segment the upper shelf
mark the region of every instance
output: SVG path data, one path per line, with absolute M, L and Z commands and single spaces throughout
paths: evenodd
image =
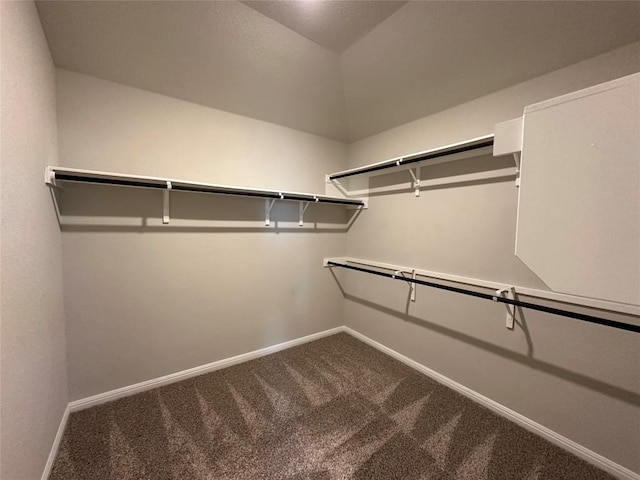
M 408 155 L 360 167 L 333 173 L 328 175 L 328 180 L 336 180 L 342 178 L 408 165 L 439 158 L 492 147 L 494 143 L 494 134 L 488 135 L 453 144 Z
M 271 190 L 230 186 L 215 184 L 193 182 L 168 178 L 153 177 L 68 168 L 54 166 L 47 166 L 45 174 L 45 182 L 49 185 L 56 185 L 57 181 L 99 184 L 191 192 L 264 198 L 278 200 L 310 202 L 362 207 L 366 206 L 364 200 L 335 197 L 305 193 L 276 190 Z

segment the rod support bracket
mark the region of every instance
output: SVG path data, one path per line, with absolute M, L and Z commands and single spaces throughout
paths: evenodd
M 411 175 L 413 182 L 414 193 L 416 197 L 420 197 L 420 179 L 421 167 L 419 166 L 417 167 L 408 169 Z
M 514 152 L 513 155 L 515 163 L 516 169 L 516 175 L 515 184 L 516 188 L 520 187 L 521 164 L 521 152 Z
M 405 271 L 399 270 L 395 271 L 392 275 L 392 279 L 400 278 L 408 281 L 409 287 L 410 297 L 410 301 L 415 302 L 416 300 L 416 282 L 415 284 L 416 276 L 416 269 L 413 269 L 410 271 L 411 275 L 411 281 L 405 276 Z
M 276 199 L 265 199 L 265 226 L 270 226 L 270 214 L 273 207 L 276 201 Z M 281 199 L 283 197 L 281 193 L 280 195 Z
M 512 286 L 510 287 L 496 290 L 495 297 L 494 295 L 493 300 L 497 302 L 499 297 L 505 297 L 511 300 L 516 300 L 516 292 L 515 287 Z M 514 305 L 504 304 L 507 310 L 506 319 L 506 328 L 513 330 L 516 312 L 516 306 Z
M 411 281 L 410 286 L 410 300 L 413 302 L 417 301 L 416 300 L 416 283 Z M 416 271 L 414 268 L 411 273 L 412 273 L 412 280 L 416 280 Z
M 166 184 L 166 188 L 163 192 L 163 211 L 162 224 L 170 224 L 170 193 L 172 189 L 172 182 L 167 180 Z
M 306 201 L 302 201 L 300 202 L 299 203 L 299 226 L 302 227 L 304 226 L 304 220 L 303 218 L 306 211 L 310 203 L 310 202 Z M 314 197 L 314 201 L 317 202 L 317 197 Z

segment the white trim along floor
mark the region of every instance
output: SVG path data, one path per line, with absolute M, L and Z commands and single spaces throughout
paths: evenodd
M 248 361 L 338 333 L 344 332 L 411 367 L 442 384 L 484 406 L 499 415 L 538 435 L 597 467 L 623 480 L 640 480 L 640 474 L 634 472 L 514 411 L 395 351 L 346 326 L 334 328 L 268 347 L 153 379 L 70 402 L 64 413 L 42 476 L 42 480 L 47 480 L 59 448 L 61 439 L 70 413 L 169 384 Z

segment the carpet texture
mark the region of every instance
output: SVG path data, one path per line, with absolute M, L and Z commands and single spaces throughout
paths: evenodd
M 605 479 L 614 478 L 348 335 L 342 333 L 275 354 L 72 414 L 51 474 L 50 480 L 89 479 L 93 480 L 150 479 L 227 479 L 232 480 L 279 479 L 318 480 L 341 479 Z

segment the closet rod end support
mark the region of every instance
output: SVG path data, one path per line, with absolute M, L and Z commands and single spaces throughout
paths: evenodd
M 51 166 L 47 166 L 45 169 L 45 184 L 50 187 L 57 187 L 56 180 L 56 176 L 55 172 Z
M 326 258 L 323 258 L 323 267 L 326 268 L 332 268 L 332 265 L 329 265 L 329 262 L 344 263 L 346 263 L 346 258 L 341 258 L 330 257 Z

